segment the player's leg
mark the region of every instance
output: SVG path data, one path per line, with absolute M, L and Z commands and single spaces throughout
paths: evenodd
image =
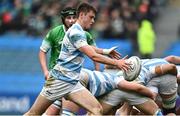
M 137 108 L 142 112 L 145 114 L 153 115 L 152 114 L 154 115 L 158 113 L 160 109 L 159 108 L 155 102 L 151 99 L 147 99 L 149 100 L 141 104 L 135 105 L 136 107 Z
M 116 111 L 116 115 L 130 115 L 130 114 L 132 110 L 132 106 L 130 105 L 126 102 Z M 134 115 L 134 114 L 135 113 L 131 114 Z
M 68 100 L 66 100 L 64 99 L 62 103 L 63 103 L 62 109 L 62 113 L 60 114 L 65 115 L 77 115 L 79 110 L 80 110 L 80 106 L 79 106 L 73 102 Z
M 69 92 L 73 90 L 76 85 L 71 84 L 64 81 L 58 80 L 51 76 L 51 77 L 47 79 L 49 80 L 46 80 L 46 82 L 40 94 L 37 98 L 31 109 L 26 113 L 27 115 L 31 114 L 35 115 L 39 115 L 43 114 L 46 110 L 54 101 L 58 99 L 59 100 L 61 100 L 63 96 L 67 95 Z M 61 102 L 60 105 L 61 107 Z
M 162 103 L 163 111 L 165 114 L 171 113 L 175 113 L 175 107 L 177 95 L 177 81 L 176 76 L 170 75 L 165 75 L 160 77 L 161 79 L 159 86 L 159 93 L 162 99 Z
M 46 80 L 45 84 L 41 92 L 37 98 L 33 105 L 30 109 L 25 115 L 39 115 L 43 114 L 46 110 L 53 102 L 54 100 L 55 102 L 55 97 L 54 99 L 55 94 L 51 93 L 53 92 L 51 91 L 55 89 L 55 87 L 51 87 L 51 85 L 56 84 L 57 84 L 61 81 L 57 80 L 56 81 L 53 77 L 49 77 L 51 78 L 48 78 L 48 80 Z
M 103 111 L 102 108 L 101 104 L 97 101 L 95 97 L 83 86 L 82 86 L 80 82 L 79 82 L 74 89 L 76 91 L 72 91 L 72 92 L 68 94 L 67 98 L 72 101 L 79 105 L 80 106 L 84 108 L 89 112 L 94 115 L 101 115 Z
M 45 97 L 40 94 L 37 98 L 35 102 L 28 112 L 24 114 L 27 115 L 42 115 L 46 110 L 53 102 L 54 101 L 49 100 Z
M 116 111 L 119 107 L 113 106 L 110 104 L 108 104 L 104 102 L 100 102 L 101 106 L 102 104 L 103 111 L 103 115 L 114 115 Z M 121 105 L 120 104 L 120 106 L 121 106 Z
M 132 92 L 120 90 L 117 89 L 112 91 L 111 92 L 104 96 L 99 99 L 101 104 L 102 104 L 103 109 L 104 113 L 105 114 L 109 114 L 109 112 L 112 108 L 113 107 L 114 107 L 125 101 L 129 103 L 131 105 L 139 106 L 139 108 L 139 110 L 143 112 L 145 114 L 153 115 L 154 114 L 158 111 L 159 111 L 159 107 L 149 98 L 143 96 L 139 94 Z M 142 107 L 145 106 L 146 105 L 149 107 L 147 108 Z M 122 112 L 122 114 L 128 113 L 126 112 Z M 141 105 L 143 106 L 141 107 L 140 107 Z M 151 109 L 147 109 L 149 108 L 150 108 Z M 126 114 L 127 115 L 130 113 Z
M 50 105 L 44 114 L 47 115 L 56 115 L 60 114 L 61 108 L 61 101 L 57 100 L 51 105 Z
M 60 112 L 60 106 L 61 106 L 59 102 L 57 101 L 56 101 L 47 109 L 45 114 L 56 115 L 58 115 L 59 113 L 62 114 L 63 115 L 76 115 L 80 108 L 78 105 L 71 101 L 67 100 L 66 101 L 63 97 L 62 102 L 63 105 L 62 106 L 62 111 L 61 113 Z M 87 86 L 88 81 L 88 77 L 87 73 L 82 71 L 80 75 L 81 76 L 81 80 L 80 80 L 83 85 L 86 86 Z
M 78 112 L 80 108 L 79 106 L 72 102 L 68 100 L 65 100 L 63 97 L 62 102 L 62 110 L 61 107 L 61 102 L 58 100 L 57 100 L 50 106 L 48 108 L 44 114 L 49 115 L 60 115 L 58 114 L 67 115 L 76 115 Z
M 108 115 L 109 115 L 115 114 L 116 110 L 120 107 L 117 107 L 120 105 L 121 107 L 121 102 L 124 100 L 122 99 L 124 94 L 123 93 L 123 92 L 118 89 L 114 89 L 116 90 L 113 90 L 110 92 L 102 96 L 98 97 L 98 99 L 101 104 L 103 108 L 103 114 Z
M 170 113 L 175 113 L 175 105 L 176 99 L 177 85 L 177 81 L 176 77 L 172 75 L 166 75 L 168 74 L 158 77 L 155 77 L 150 80 L 146 86 L 152 91 L 155 93 L 159 93 L 162 99 L 162 104 L 161 106 L 163 107 L 163 111 L 165 114 Z M 159 103 L 161 103 L 160 101 Z

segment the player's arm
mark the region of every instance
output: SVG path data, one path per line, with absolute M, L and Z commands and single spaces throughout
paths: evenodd
M 93 48 L 97 53 L 110 56 L 111 58 L 120 59 L 121 58 L 121 54 L 115 50 L 117 47 L 118 46 L 111 47 L 113 48 L 105 49 L 98 48 L 94 46 L 92 46 Z
M 117 59 L 112 59 L 108 57 L 97 53 L 91 46 L 87 45 L 80 47 L 79 50 L 84 53 L 94 61 L 105 64 L 107 64 L 111 65 L 116 66 L 120 69 L 127 71 L 129 68 L 129 63 L 125 62 L 125 59 L 115 60 Z
M 77 31 L 71 31 L 73 32 L 68 35 L 70 39 L 69 39 L 74 45 L 78 50 L 85 54 L 94 61 L 105 64 L 113 65 L 118 67 L 118 68 L 123 70 L 126 71 L 129 69 L 129 65 L 130 65 L 129 63 L 125 62 L 125 59 L 115 60 L 117 59 L 112 59 L 99 53 L 94 49 L 93 48 L 93 47 L 87 44 L 87 40 L 84 38 L 86 38 L 85 33 L 82 33 L 81 31 L 75 30 Z
M 178 56 L 171 55 L 164 58 L 164 59 L 169 62 L 175 64 L 180 64 L 180 57 Z
M 41 50 L 39 52 L 39 59 L 41 67 L 45 77 L 46 80 L 48 77 L 49 72 L 47 67 L 47 63 L 45 62 L 47 62 L 46 53 Z
M 87 40 L 88 45 L 92 45 L 90 46 L 94 47 L 92 46 L 96 47 L 96 43 L 93 37 L 89 32 L 85 31 L 87 39 Z M 93 61 L 93 65 L 94 63 L 95 70 L 100 71 L 100 64 L 97 62 Z
M 151 92 L 148 88 L 143 85 L 139 84 L 135 82 L 131 82 L 124 80 L 120 81 L 118 84 L 118 88 L 123 90 L 136 92 L 140 94 L 144 95 L 153 99 L 154 99 L 154 95 L 153 92 Z
M 159 76 L 167 74 L 171 74 L 176 76 L 177 74 L 177 70 L 175 65 L 173 64 L 165 64 L 161 65 L 155 67 L 155 72 L 152 70 L 151 73 L 156 73 L 154 74 Z
M 46 80 L 48 78 L 49 70 L 48 72 L 47 60 L 47 56 L 46 56 L 48 51 L 51 47 L 50 40 L 49 42 L 50 34 L 49 32 L 46 36 L 46 37 L 42 42 L 41 46 L 40 47 L 39 56 L 39 60 L 42 70 L 44 74 Z
M 100 71 L 100 63 L 99 63 L 95 61 L 93 61 L 95 69 L 95 70 Z M 93 47 L 96 47 L 92 45 L 90 45 Z

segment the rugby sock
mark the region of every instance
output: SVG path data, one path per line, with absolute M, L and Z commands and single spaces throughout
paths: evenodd
M 175 108 L 177 95 L 175 94 L 171 96 L 171 97 L 167 99 L 163 98 L 165 99 L 162 99 L 163 113 L 165 115 L 169 113 L 175 113 Z
M 62 111 L 62 112 L 61 116 L 76 116 L 78 114 L 71 111 L 68 109 L 63 108 Z
M 160 109 L 158 109 L 153 116 L 163 116 L 163 115 Z

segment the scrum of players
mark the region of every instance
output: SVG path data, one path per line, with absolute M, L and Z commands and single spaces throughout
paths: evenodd
M 81 74 L 81 83 L 98 99 L 101 104 L 103 108 L 103 114 L 110 115 L 135 115 L 139 114 L 148 115 L 172 115 L 179 114 L 179 104 L 175 104 L 178 99 L 179 91 L 178 84 L 180 81 L 180 66 L 178 66 L 180 63 L 180 57 L 176 56 L 167 56 L 169 57 L 161 58 L 145 59 L 141 59 L 141 66 L 139 74 L 136 78 L 128 77 L 124 77 L 123 71 L 119 70 L 115 67 L 108 66 L 104 67 L 107 68 L 102 72 L 97 71 L 93 71 L 86 69 L 82 69 Z M 61 112 L 64 115 L 76 115 L 79 110 L 75 104 L 71 102 L 67 102 L 63 108 Z M 54 114 L 52 109 L 49 113 L 48 111 L 47 114 Z M 145 88 L 137 85 L 142 85 L 147 88 Z M 58 107 L 57 102 L 56 107 Z M 75 107 L 74 109 L 71 107 Z M 135 71 L 138 72 L 138 70 Z M 59 112 L 60 114 L 60 109 Z

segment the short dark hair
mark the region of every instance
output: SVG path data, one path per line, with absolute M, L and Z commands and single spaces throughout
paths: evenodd
M 78 17 L 80 12 L 88 13 L 89 11 L 93 11 L 96 15 L 97 11 L 92 5 L 88 4 L 90 3 L 82 2 L 84 3 L 80 3 L 77 9 L 77 15 Z

